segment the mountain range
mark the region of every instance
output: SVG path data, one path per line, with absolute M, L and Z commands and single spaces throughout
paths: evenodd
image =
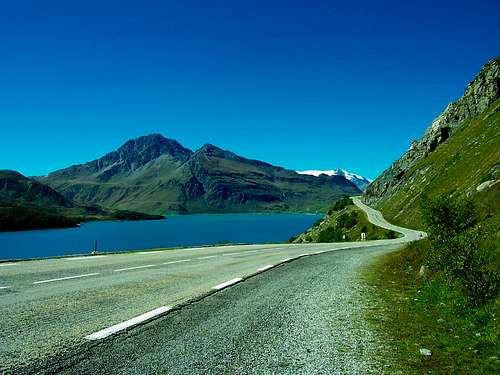
M 342 176 L 355 184 L 360 190 L 364 191 L 368 185 L 373 181 L 360 175 L 339 168 L 332 170 L 313 170 L 297 171 L 297 173 L 301 174 L 317 176 L 323 175 L 332 176 Z
M 41 183 L 46 184 L 68 199 L 85 204 L 95 204 L 109 208 L 130 210 L 152 214 L 177 213 L 244 212 L 280 211 L 313 212 L 326 210 L 330 203 L 342 196 L 360 194 L 360 189 L 342 175 L 322 175 L 318 177 L 301 174 L 257 160 L 248 159 L 210 144 L 206 144 L 194 152 L 186 148 L 176 141 L 155 133 L 128 141 L 117 149 L 96 160 L 73 166 L 36 178 Z
M 163 216 L 145 214 L 127 211 L 121 211 L 110 209 L 105 209 L 96 205 L 79 204 L 63 196 L 50 187 L 35 180 L 24 176 L 16 171 L 0 170 L 0 231 L 72 227 L 76 227 L 81 221 L 114 219 L 127 220 L 159 219 Z

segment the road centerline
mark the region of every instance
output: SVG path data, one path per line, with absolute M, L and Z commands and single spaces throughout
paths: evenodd
M 162 264 L 166 265 L 170 264 L 174 264 L 178 263 L 187 262 L 191 261 L 191 259 L 181 259 L 183 260 L 178 260 L 166 262 L 162 263 Z
M 114 272 L 120 272 L 132 270 L 139 269 L 154 267 L 156 265 L 154 264 L 150 264 L 148 265 L 136 266 L 132 267 L 117 269 L 114 270 Z
M 91 274 L 86 274 L 71 276 L 59 278 L 45 280 L 37 281 L 33 282 L 33 284 L 41 284 L 59 281 L 81 278 L 89 277 L 98 275 L 101 273 L 89 273 Z

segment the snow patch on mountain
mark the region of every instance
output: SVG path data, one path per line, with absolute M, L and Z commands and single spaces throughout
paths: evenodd
M 373 181 L 358 174 L 353 173 L 339 168 L 340 169 L 328 170 L 313 170 L 297 171 L 298 174 L 303 174 L 317 176 L 324 174 L 329 176 L 333 176 L 335 175 L 344 177 L 352 182 L 359 188 L 363 190 Z

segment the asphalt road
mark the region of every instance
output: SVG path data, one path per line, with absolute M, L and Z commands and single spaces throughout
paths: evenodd
M 66 373 L 245 373 L 300 372 L 299 368 L 319 370 L 322 366 L 317 355 L 309 355 L 299 363 L 273 361 L 294 348 L 295 337 L 308 335 L 300 333 L 311 308 L 311 319 L 318 322 L 328 319 L 328 305 L 314 311 L 314 307 L 329 302 L 341 312 L 346 311 L 354 325 L 357 312 L 352 303 L 346 304 L 355 289 L 355 270 L 375 254 L 419 237 L 421 233 L 390 226 L 406 235 L 400 239 L 338 244 L 264 245 L 232 246 L 132 253 L 102 256 L 68 258 L 0 264 L 0 367 L 16 373 L 55 373 L 63 369 Z M 164 308 L 158 319 L 102 340 L 89 340 L 92 334 L 159 308 Z M 376 225 L 391 225 L 375 212 L 361 205 Z M 262 357 L 262 340 L 271 342 L 273 348 L 266 357 Z M 245 280 L 232 288 L 217 292 L 229 281 Z M 317 329 L 329 336 L 322 322 L 310 326 L 313 331 Z M 350 326 L 335 326 L 339 321 L 333 320 L 330 329 L 342 331 Z M 365 340 L 354 337 L 352 346 Z M 262 361 L 262 365 L 250 365 L 250 361 Z M 236 340 L 242 344 L 225 347 Z M 322 340 L 311 333 L 311 340 Z M 319 350 L 315 343 L 308 350 Z M 295 334 L 287 331 L 293 326 Z M 252 342 L 253 335 L 260 339 Z M 310 363 L 307 358 L 317 358 Z M 342 368 L 338 361 L 335 368 Z M 273 331 L 270 337 L 265 331 Z M 368 363 L 366 369 L 374 367 Z

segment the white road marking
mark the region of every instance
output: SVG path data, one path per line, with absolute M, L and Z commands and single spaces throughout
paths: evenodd
M 114 270 L 114 272 L 119 272 L 131 270 L 146 268 L 154 267 L 156 265 L 154 264 L 150 264 L 148 265 L 138 266 L 126 268 L 118 269 Z
M 274 267 L 274 265 L 267 265 L 263 267 L 257 269 L 257 271 L 263 271 L 268 269 Z
M 89 260 L 94 259 L 108 257 L 105 255 L 96 255 L 94 256 L 85 256 L 75 257 L 65 258 L 68 260 Z
M 33 284 L 40 284 L 52 282 L 59 281 L 74 279 L 88 277 L 99 275 L 101 273 L 92 273 L 88 274 L 85 274 L 73 276 L 59 278 L 53 279 L 44 280 L 38 281 L 33 282 Z
M 192 260 L 190 259 L 182 259 L 184 260 L 180 260 L 165 262 L 162 264 L 169 265 L 167 264 L 172 264 L 184 262 L 188 262 Z
M 241 253 L 233 253 L 235 252 L 231 253 L 222 254 L 220 255 L 224 256 L 239 255 Z
M 212 255 L 214 256 L 209 256 L 199 257 L 195 259 L 201 259 L 199 260 L 204 259 L 214 258 L 218 256 Z
M 135 253 L 139 255 L 150 254 L 158 254 L 162 252 L 163 251 L 159 250 L 158 251 L 154 251 L 140 252 Z
M 318 251 L 314 253 L 316 254 L 321 254 L 325 252 L 324 249 L 323 251 Z
M 219 290 L 231 285 L 232 285 L 241 281 L 243 279 L 241 278 L 235 278 L 230 280 L 215 286 L 215 287 L 211 288 L 214 289 Z
M 0 263 L 0 267 L 11 266 L 17 265 L 20 263 Z
M 298 255 L 300 257 L 309 255 L 311 254 L 305 253 Z
M 84 338 L 91 340 L 98 340 L 102 339 L 131 327 L 135 326 L 167 312 L 172 309 L 171 307 L 163 306 L 153 310 L 121 323 L 112 326 L 102 330 L 89 335 Z
M 282 259 L 281 262 L 287 262 L 293 259 L 294 258 L 284 258 L 286 259 Z
M 0 286 L 0 289 L 6 289 L 10 288 L 10 286 Z

